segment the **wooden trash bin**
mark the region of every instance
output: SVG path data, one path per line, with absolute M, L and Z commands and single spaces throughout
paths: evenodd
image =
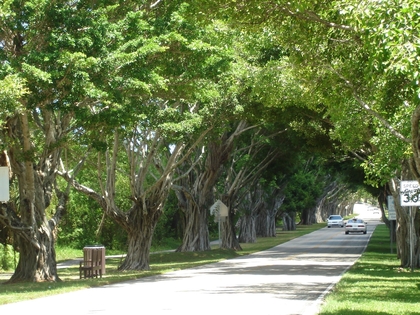
M 83 261 L 81 261 L 79 269 L 80 273 L 80 278 L 84 277 L 85 278 L 98 277 L 98 274 L 101 278 L 105 271 L 105 247 L 101 245 L 88 245 L 83 248 L 84 256 Z

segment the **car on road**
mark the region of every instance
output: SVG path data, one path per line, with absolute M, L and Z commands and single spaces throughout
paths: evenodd
M 334 226 L 338 226 L 343 227 L 344 225 L 344 219 L 340 216 L 342 215 L 330 215 L 328 219 L 327 220 L 327 224 L 328 228 L 330 228 Z
M 359 218 L 355 218 L 348 220 L 345 226 L 345 234 L 349 234 L 351 232 L 360 232 L 364 234 L 368 233 L 367 232 L 367 222 Z

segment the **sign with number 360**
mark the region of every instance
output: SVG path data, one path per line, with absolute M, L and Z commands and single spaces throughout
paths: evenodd
M 400 190 L 400 202 L 401 206 L 420 206 L 420 184 L 416 181 L 401 181 Z

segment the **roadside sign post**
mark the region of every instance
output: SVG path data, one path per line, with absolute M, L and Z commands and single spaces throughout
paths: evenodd
M 388 219 L 390 222 L 391 239 L 390 242 L 391 250 L 391 254 L 393 254 L 393 242 L 395 226 L 396 214 L 395 206 L 394 201 L 393 195 L 392 197 L 391 195 L 387 197 L 388 203 Z
M 7 202 L 9 199 L 9 168 L 7 167 L 0 167 L 0 202 Z
M 409 211 L 410 223 L 409 227 L 410 241 L 410 258 L 411 272 L 414 272 L 414 218 L 416 211 L 416 207 L 420 206 L 420 186 L 418 181 L 401 181 L 400 190 L 400 203 L 402 207 L 409 207 Z

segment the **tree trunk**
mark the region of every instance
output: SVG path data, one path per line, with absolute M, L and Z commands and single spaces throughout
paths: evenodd
M 105 207 L 104 210 L 111 218 L 125 230 L 127 231 L 128 241 L 127 255 L 119 268 L 120 271 L 133 270 L 149 270 L 150 268 L 149 262 L 150 250 L 153 237 L 153 233 L 159 219 L 163 213 L 162 209 L 167 195 L 165 191 L 159 190 L 151 194 L 148 199 L 140 203 L 135 203 L 129 211 L 124 212 L 117 208 L 110 209 Z
M 153 233 L 159 218 L 161 214 L 156 213 L 152 216 L 148 215 L 141 215 L 136 224 L 130 224 L 130 228 L 126 229 L 128 237 L 128 247 L 127 254 L 123 262 L 119 267 L 118 270 L 122 271 L 131 270 L 149 270 L 150 268 L 149 262 L 151 243 L 152 243 Z
M 17 250 L 19 253 L 19 258 L 17 267 L 14 273 L 8 283 L 26 282 L 60 281 L 57 273 L 55 248 L 56 230 L 57 225 L 66 211 L 65 207 L 67 203 L 68 195 L 68 190 L 67 193 L 58 193 L 58 204 L 55 216 L 49 220 L 45 217 L 39 221 L 34 221 L 31 228 L 27 228 L 17 219 L 15 215 L 11 214 L 13 206 L 6 207 L 9 217 L 16 218 L 8 223 L 14 233 L 14 237 Z M 39 206 L 35 206 L 36 209 L 42 209 L 42 202 Z M 36 211 L 36 216 L 39 217 L 41 211 Z M 20 208 L 24 206 L 29 207 L 28 202 L 24 205 L 22 204 Z M 39 197 L 38 201 L 43 199 Z
M 276 218 L 278 210 L 280 206 L 275 208 L 271 207 L 272 208 L 266 208 L 265 213 L 266 223 L 266 227 L 264 230 L 265 234 L 261 233 L 264 231 L 260 230 L 259 232 L 259 236 L 264 237 L 276 237 L 277 232 L 276 229 Z
M 234 221 L 235 213 L 231 207 L 230 202 L 227 197 L 222 197 L 222 202 L 229 208 L 228 215 L 225 220 L 221 224 L 221 229 L 222 233 L 221 240 L 221 249 L 231 249 L 237 251 L 242 250 L 237 237 L 236 232 Z
M 43 112 L 45 147 L 38 157 L 34 152 L 30 129 L 30 120 L 28 113 L 24 111 L 18 118 L 11 118 L 8 122 L 8 128 L 11 134 L 20 136 L 19 140 L 13 139 L 10 143 L 22 143 L 15 145 L 10 145 L 7 155 L 13 175 L 13 179 L 17 180 L 19 190 L 18 207 L 13 199 L 9 201 L 6 207 L 2 207 L 3 213 L 0 217 L 12 232 L 19 255 L 19 259 L 17 267 L 9 282 L 21 282 L 58 281 L 55 251 L 55 230 L 65 212 L 70 186 L 68 186 L 66 192 L 59 191 L 56 184 L 56 171 L 61 151 L 56 142 L 60 140 L 62 130 L 66 129 L 68 120 L 47 111 Z M 54 187 L 57 198 L 57 205 L 54 216 L 49 218 L 46 210 L 50 205 L 54 192 Z M 61 121 L 63 125 L 53 124 L 56 120 Z
M 237 240 L 241 243 L 255 243 L 257 239 L 256 228 L 256 219 L 254 215 L 252 214 L 245 214 L 240 218 L 238 223 L 239 229 L 239 240 Z
M 17 237 L 17 241 L 19 253 L 19 261 L 14 273 L 7 283 L 13 283 L 25 281 L 41 282 L 44 281 L 58 281 L 60 280 L 57 274 L 55 250 L 54 246 L 55 242 L 53 234 L 47 222 L 39 227 L 35 237 L 29 233 L 28 233 L 26 237 L 32 237 L 39 241 L 35 242 L 30 242 L 21 235 Z
M 288 213 L 286 213 L 286 212 L 282 214 L 283 222 L 283 230 L 286 231 L 292 231 L 296 230 L 296 224 L 295 219 L 296 215 L 294 212 Z
M 387 195 L 390 193 L 387 193 L 386 187 L 382 187 L 382 189 L 381 189 L 377 199 L 379 207 L 379 208 L 381 211 L 381 219 L 390 230 L 390 219 L 389 221 L 385 214 L 385 210 L 384 205 L 386 205 L 387 201 Z M 395 240 L 396 239 L 392 240 L 395 241 Z
M 256 221 L 256 235 L 259 237 L 264 237 L 273 236 L 268 234 L 270 234 L 271 224 L 272 224 L 268 210 L 266 207 L 262 207 L 258 214 Z
M 276 237 L 277 233 L 276 228 L 276 219 L 278 211 L 283 203 L 285 198 L 283 191 L 284 186 L 281 188 L 271 189 L 265 193 L 265 199 L 267 200 L 264 204 L 262 211 L 258 216 L 257 223 L 257 236 L 264 237 Z M 263 225 L 259 226 L 261 222 Z
M 397 216 L 396 236 L 397 246 L 397 255 L 400 260 L 402 267 L 410 267 L 410 261 L 411 263 L 410 254 L 410 235 L 409 233 L 410 219 L 407 211 L 400 206 L 396 206 Z
M 276 218 L 277 210 L 274 212 L 269 212 L 267 218 L 267 232 L 266 237 L 276 237 L 277 233 L 276 228 Z
M 313 208 L 307 208 L 303 210 L 302 209 L 300 224 L 303 225 L 310 225 L 311 223 L 311 219 L 310 221 L 311 215 L 311 211 L 315 211 L 315 207 Z
M 231 215 L 227 216 L 221 223 L 221 229 L 222 233 L 221 240 L 221 246 L 219 246 L 223 249 L 229 249 L 237 251 L 242 250 L 242 248 L 239 243 L 239 241 L 236 235 L 235 228 Z
M 205 206 L 200 209 L 195 203 L 190 202 L 184 212 L 185 224 L 185 229 L 183 235 L 183 241 L 181 245 L 177 250 L 178 252 L 199 251 L 211 250 L 210 241 L 208 227 L 207 222 L 208 218 Z
M 258 185 L 255 189 L 251 189 L 247 192 L 242 201 L 240 205 L 244 214 L 239 218 L 237 225 L 239 228 L 239 243 L 252 243 L 256 242 L 257 238 L 258 230 L 257 224 L 260 213 L 264 210 L 263 193 L 263 189 Z

